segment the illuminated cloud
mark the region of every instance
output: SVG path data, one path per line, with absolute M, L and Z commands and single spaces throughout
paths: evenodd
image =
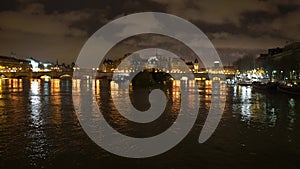
M 289 1 L 253 0 L 245 0 L 241 3 L 234 0 L 221 1 L 215 0 L 175 0 L 171 1 L 167 0 L 153 0 L 139 1 L 135 0 L 125 1 L 104 1 L 96 0 L 86 1 L 76 0 L 71 2 L 56 0 L 47 1 L 25 0 L 7 0 L 0 5 L 0 55 L 8 55 L 12 52 L 16 52 L 19 57 L 36 57 L 44 60 L 70 62 L 74 61 L 86 39 L 102 26 L 112 20 L 132 13 L 149 11 L 164 12 L 176 15 L 188 20 L 199 27 L 211 40 L 224 60 L 230 62 L 244 54 L 256 55 L 268 48 L 280 46 L 284 46 L 287 42 L 300 41 L 300 21 L 298 18 L 300 15 L 300 1 L 293 0 Z M 135 31 L 134 25 L 127 24 L 118 34 L 131 33 Z M 130 46 L 143 46 L 143 38 L 137 38 L 126 43 L 136 43 Z M 153 26 L 157 27 L 155 19 L 153 19 Z M 119 50 L 118 54 L 127 50 Z

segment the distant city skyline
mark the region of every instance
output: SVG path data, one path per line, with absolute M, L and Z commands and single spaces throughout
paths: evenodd
M 153 11 L 173 14 L 188 20 L 202 30 L 209 38 L 217 50 L 224 65 L 228 65 L 244 55 L 258 56 L 261 53 L 266 52 L 268 48 L 283 47 L 288 43 L 300 41 L 300 37 L 299 33 L 300 27 L 300 21 L 297 19 L 300 14 L 300 1 L 290 1 L 246 0 L 238 2 L 232 0 L 226 1 L 218 1 L 176 0 L 171 2 L 164 0 L 128 1 L 101 1 L 97 0 L 85 1 L 77 0 L 69 2 L 54 0 L 49 1 L 29 0 L 5 0 L 0 7 L 0 55 L 6 56 L 10 56 L 12 51 L 19 58 L 27 58 L 32 57 L 43 61 L 72 63 L 75 62 L 81 48 L 85 42 L 94 32 L 107 23 L 115 19 L 125 15 L 137 12 Z M 137 38 L 129 41 L 112 54 L 116 57 L 122 57 L 124 54 L 142 46 L 144 42 L 141 39 Z M 137 45 L 132 48 L 132 44 Z M 127 46 L 131 47 L 130 51 Z

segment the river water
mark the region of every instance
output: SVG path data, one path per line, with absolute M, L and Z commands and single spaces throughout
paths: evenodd
M 222 119 L 217 129 L 210 139 L 201 145 L 197 142 L 211 104 L 211 81 L 198 82 L 204 87 L 200 92 L 200 107 L 198 119 L 189 134 L 174 148 L 160 155 L 142 159 L 134 159 L 117 156 L 106 151 L 95 144 L 82 129 L 73 106 L 72 93 L 72 87 L 80 86 L 81 80 L 65 80 L 53 79 L 49 82 L 33 79 L 1 79 L 0 84 L 0 168 L 70 168 L 74 169 L 85 168 L 122 169 L 144 168 L 155 169 L 159 168 L 166 169 L 213 168 L 226 168 L 230 169 L 241 168 L 300 168 L 300 97 L 276 92 L 272 93 L 255 91 L 249 86 L 227 86 L 221 89 L 226 93 L 226 104 Z M 94 84 L 98 105 L 102 112 L 107 112 L 105 117 L 113 127 L 126 134 L 138 137 L 148 137 L 162 132 L 172 125 L 178 114 L 180 107 L 180 92 L 178 88 L 178 82 L 174 81 L 171 85 L 163 89 L 171 101 L 167 105 L 166 112 L 156 121 L 140 127 L 119 116 L 111 98 L 118 95 L 123 85 L 105 80 L 97 80 Z M 138 110 L 146 110 L 151 105 L 141 97 L 146 97 L 146 90 L 130 90 L 131 101 Z M 124 101 L 124 105 L 131 104 L 130 101 Z

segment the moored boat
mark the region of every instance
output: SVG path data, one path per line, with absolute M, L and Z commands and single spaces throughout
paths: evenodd
M 265 83 L 259 82 L 253 82 L 252 85 L 253 89 L 268 91 L 275 91 L 277 89 L 278 83 L 276 82 L 269 82 Z
M 239 82 L 237 84 L 241 86 L 251 86 L 252 84 L 251 80 L 249 79 L 241 79 L 243 80 L 239 80 Z
M 112 79 L 114 81 L 118 83 L 126 82 L 130 80 L 130 77 L 129 73 L 117 73 L 119 74 L 115 74 Z
M 284 93 L 291 94 L 300 95 L 300 85 L 296 84 L 293 84 L 289 83 L 285 85 L 279 85 L 277 88 L 277 90 L 282 92 Z

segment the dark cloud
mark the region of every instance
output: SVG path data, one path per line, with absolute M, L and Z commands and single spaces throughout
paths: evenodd
M 84 12 L 89 13 L 89 17 L 81 20 L 75 21 L 69 25 L 72 28 L 77 28 L 87 32 L 89 36 L 102 26 L 111 20 L 112 20 L 125 15 L 138 12 L 154 11 L 158 11 L 162 12 L 165 11 L 165 5 L 160 4 L 152 1 L 140 1 L 136 0 L 122 1 L 112 1 L 90 0 L 89 1 L 83 0 L 75 0 L 71 3 L 67 1 L 55 0 L 47 1 L 49 0 L 40 1 L 45 7 L 45 12 L 48 14 L 58 13 L 59 14 L 74 11 L 80 11 Z
M 238 26 L 231 22 L 217 23 L 219 24 L 205 22 L 201 21 L 196 21 L 198 22 L 192 22 L 197 26 L 204 32 L 211 38 L 215 38 L 211 36 L 209 36 L 213 33 L 217 33 L 224 32 L 232 34 L 238 34 L 244 31 Z
M 277 6 L 279 13 L 281 16 L 284 15 L 289 14 L 287 13 L 293 12 L 297 10 L 300 10 L 300 5 L 296 4 L 278 4 Z
M 80 29 L 81 30 L 87 32 L 88 35 L 91 35 L 100 28 L 100 27 L 108 22 L 107 15 L 106 16 L 107 11 L 103 10 L 94 10 L 88 9 L 90 10 L 85 10 L 88 15 L 88 17 L 77 20 L 70 23 L 69 27 L 72 28 Z
M 244 27 L 248 25 L 257 24 L 265 23 L 265 22 L 269 23 L 277 17 L 277 15 L 264 11 L 246 11 L 242 13 L 241 12 L 240 20 L 239 20 L 242 26 L 244 26 Z
M 42 0 L 41 3 L 43 3 L 45 5 L 45 9 L 47 13 L 59 12 L 60 13 L 77 10 L 88 9 L 104 9 L 108 7 L 110 6 L 108 5 L 116 5 L 117 3 L 117 1 L 111 1 L 113 2 L 108 1 L 94 0 L 74 0 L 70 1 L 52 0 Z
M 18 6 L 18 2 L 15 0 L 11 0 L 9 1 L 1 2 L 0 9 L 0 11 L 12 10 L 16 10 Z
M 107 19 L 112 19 L 121 14 L 127 14 L 135 12 L 148 11 L 158 10 L 159 11 L 164 10 L 164 5 L 151 1 L 128 0 L 126 1 L 118 1 L 96 0 L 72 0 L 72 2 L 68 1 L 54 0 L 44 0 L 39 2 L 45 5 L 45 9 L 47 13 L 59 12 L 60 13 L 77 10 L 87 9 L 91 9 L 91 11 L 104 10 L 106 10 L 107 15 Z

